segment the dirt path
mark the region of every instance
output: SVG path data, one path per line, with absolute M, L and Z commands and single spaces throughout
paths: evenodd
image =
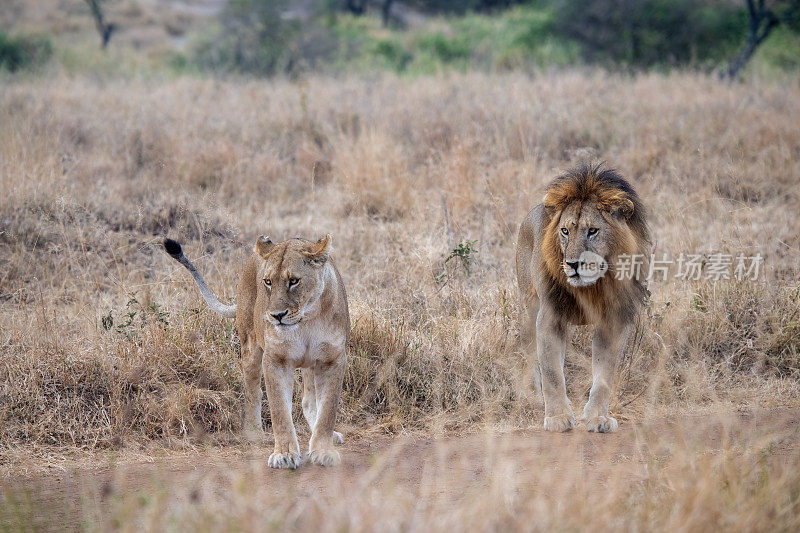
M 800 451 L 800 409 L 779 409 L 750 412 L 731 412 L 622 424 L 618 433 L 607 435 L 590 434 L 580 430 L 564 434 L 548 434 L 541 430 L 481 433 L 435 439 L 420 437 L 349 437 L 340 449 L 344 463 L 338 468 L 324 468 L 306 464 L 294 472 L 268 469 L 265 464 L 270 449 L 266 446 L 215 447 L 190 453 L 163 452 L 158 456 L 121 456 L 114 462 L 108 456 L 92 462 L 77 462 L 57 472 L 21 474 L 12 470 L 0 479 L 0 501 L 12 502 L 46 528 L 80 527 L 90 521 L 84 509 L 100 508 L 121 494 L 148 494 L 166 490 L 176 502 L 190 502 L 244 484 L 275 498 L 300 498 L 359 497 L 369 490 L 399 489 L 415 495 L 458 500 L 469 491 L 484 490 L 500 475 L 546 485 L 548 476 L 568 471 L 579 474 L 581 481 L 601 489 L 610 477 L 634 482 L 645 475 L 649 464 L 658 457 L 668 458 L 678 450 L 694 450 L 708 455 L 738 447 L 742 450 L 769 442 L 772 461 Z

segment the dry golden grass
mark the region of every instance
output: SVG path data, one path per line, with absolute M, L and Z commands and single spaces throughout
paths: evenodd
M 180 240 L 216 292 L 232 301 L 238 264 L 261 232 L 279 238 L 333 234 L 336 260 L 349 290 L 353 328 L 341 421 L 350 432 L 420 430 L 434 435 L 486 427 L 529 428 L 541 424 L 542 406 L 532 392 L 526 358 L 518 352 L 513 252 L 518 221 L 541 199 L 544 186 L 560 170 L 584 157 L 604 159 L 634 183 L 650 209 L 658 255 L 716 251 L 764 256 L 764 270 L 758 283 L 668 280 L 651 284 L 652 303 L 620 368 L 612 410 L 626 424 L 668 414 L 712 411 L 718 406 L 742 408 L 797 406 L 800 398 L 800 196 L 800 90 L 797 81 L 720 85 L 713 78 L 690 74 L 623 76 L 568 70 L 535 76 L 473 74 L 413 79 L 310 78 L 299 82 L 220 81 L 183 78 L 168 82 L 67 79 L 5 82 L 0 94 L 0 463 L 22 454 L 126 447 L 150 443 L 237 443 L 242 398 L 237 351 L 231 323 L 208 313 L 187 274 L 159 249 L 164 234 Z M 680 524 L 659 505 L 690 505 L 692 479 L 705 472 L 723 510 L 741 507 L 752 496 L 777 506 L 777 492 L 797 504 L 797 476 L 779 479 L 759 493 L 756 467 L 761 448 L 753 445 L 741 457 L 732 451 L 695 463 L 692 454 L 677 453 L 667 469 L 670 489 L 662 499 L 660 469 L 649 473 L 644 500 L 655 506 L 624 525 L 631 529 Z M 582 406 L 590 386 L 589 331 L 579 331 L 568 356 L 568 391 L 574 405 Z M 602 498 L 639 498 L 623 491 L 607 495 L 589 494 L 577 484 L 574 495 L 588 503 L 562 527 L 615 525 L 612 516 L 593 515 L 591 509 L 636 507 Z M 542 495 L 519 489 L 508 524 L 546 504 Z M 473 524 L 484 508 L 467 498 L 442 525 Z M 447 256 L 460 242 L 478 240 L 470 274 Z M 391 522 L 403 506 L 386 519 L 399 527 L 432 523 L 436 506 L 417 523 Z M 784 515 L 772 514 L 772 524 L 789 527 Z M 481 522 L 486 530 L 508 525 Z M 506 502 L 506 486 L 495 497 Z
M 466 437 L 435 440 L 415 438 L 374 438 L 348 445 L 343 464 L 334 470 L 307 466 L 295 472 L 269 470 L 259 449 L 199 456 L 152 457 L 139 463 L 75 468 L 63 473 L 0 481 L 0 524 L 10 529 L 31 528 L 62 529 L 69 524 L 92 530 L 140 530 L 257 531 L 269 530 L 352 531 L 416 530 L 427 531 L 476 531 L 673 530 L 796 531 L 800 524 L 800 480 L 798 476 L 797 411 L 773 410 L 746 416 L 691 416 L 638 424 L 633 432 L 625 429 L 616 435 L 546 434 L 527 431 L 476 434 Z

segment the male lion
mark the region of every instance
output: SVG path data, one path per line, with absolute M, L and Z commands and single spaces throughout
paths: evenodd
M 333 430 L 341 394 L 346 364 L 346 349 L 350 328 L 347 298 L 343 282 L 330 256 L 330 234 L 316 242 L 293 238 L 277 244 L 262 236 L 256 241 L 254 253 L 245 263 L 238 286 L 236 305 L 224 305 L 216 298 L 192 263 L 184 256 L 180 244 L 170 239 L 164 241 L 165 250 L 190 271 L 204 299 L 213 311 L 225 317 L 235 318 L 242 349 L 242 363 L 245 385 L 245 403 L 244 422 L 246 432 L 261 432 L 262 367 L 275 440 L 274 449 L 268 460 L 269 467 L 297 469 L 302 460 L 291 413 L 291 404 L 295 368 L 302 368 L 303 393 L 301 409 L 312 431 L 308 456 L 312 463 L 327 466 L 339 465 L 341 457 L 332 445 L 342 443 L 342 435 Z
M 635 264 L 632 257 L 641 263 L 638 271 L 646 273 L 649 263 L 650 239 L 645 210 L 633 188 L 614 171 L 597 166 L 583 165 L 569 171 L 549 184 L 543 203 L 533 208 L 521 224 L 516 251 L 517 278 L 522 301 L 521 332 L 523 348 L 530 353 L 535 345 L 538 356 L 534 382 L 543 391 L 545 406 L 544 429 L 548 431 L 568 431 L 576 425 L 565 387 L 564 368 L 566 349 L 572 325 L 596 324 L 592 345 L 592 363 L 593 383 L 581 420 L 586 421 L 589 432 L 614 432 L 618 427 L 617 421 L 609 415 L 610 393 L 615 371 L 634 321 L 645 299 L 646 288 L 641 275 L 623 276 L 622 263 Z

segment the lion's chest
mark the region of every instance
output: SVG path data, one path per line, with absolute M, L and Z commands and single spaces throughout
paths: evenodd
M 341 331 L 313 321 L 286 328 L 276 329 L 269 325 L 265 337 L 265 356 L 273 356 L 284 360 L 294 367 L 310 367 L 321 360 L 330 358 L 330 352 L 344 348 L 345 336 Z

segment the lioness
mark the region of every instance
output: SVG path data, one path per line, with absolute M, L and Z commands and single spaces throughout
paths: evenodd
M 632 187 L 614 171 L 597 166 L 582 165 L 565 173 L 549 184 L 543 202 L 532 209 L 521 224 L 516 251 L 516 270 L 523 307 L 520 326 L 523 348 L 530 353 L 535 347 L 538 355 L 534 383 L 543 391 L 545 406 L 544 429 L 550 431 L 568 431 L 576 424 L 566 393 L 564 371 L 566 348 L 572 325 L 596 324 L 592 346 L 592 364 L 593 382 L 582 418 L 590 432 L 614 432 L 619 423 L 609 415 L 610 393 L 615 371 L 634 321 L 645 299 L 646 291 L 644 280 L 649 265 L 650 239 L 644 207 Z M 621 270 L 628 257 L 627 266 L 639 264 L 639 272 L 629 277 Z
M 269 467 L 297 469 L 302 460 L 291 412 L 295 368 L 302 368 L 303 393 L 301 409 L 312 431 L 308 455 L 312 463 L 326 466 L 339 465 L 341 456 L 332 446 L 342 442 L 342 435 L 333 431 L 341 393 L 346 364 L 346 349 L 350 328 L 347 297 L 342 279 L 330 256 L 331 236 L 327 235 L 316 242 L 294 238 L 277 244 L 262 236 L 257 239 L 253 255 L 245 262 L 239 282 L 236 305 L 224 305 L 216 298 L 192 263 L 184 256 L 180 244 L 170 239 L 164 241 L 165 250 L 190 271 L 204 299 L 213 311 L 225 317 L 235 318 L 242 349 L 242 363 L 245 386 L 245 403 L 244 422 L 246 431 L 261 431 L 262 367 L 275 440 L 274 449 L 268 460 Z

